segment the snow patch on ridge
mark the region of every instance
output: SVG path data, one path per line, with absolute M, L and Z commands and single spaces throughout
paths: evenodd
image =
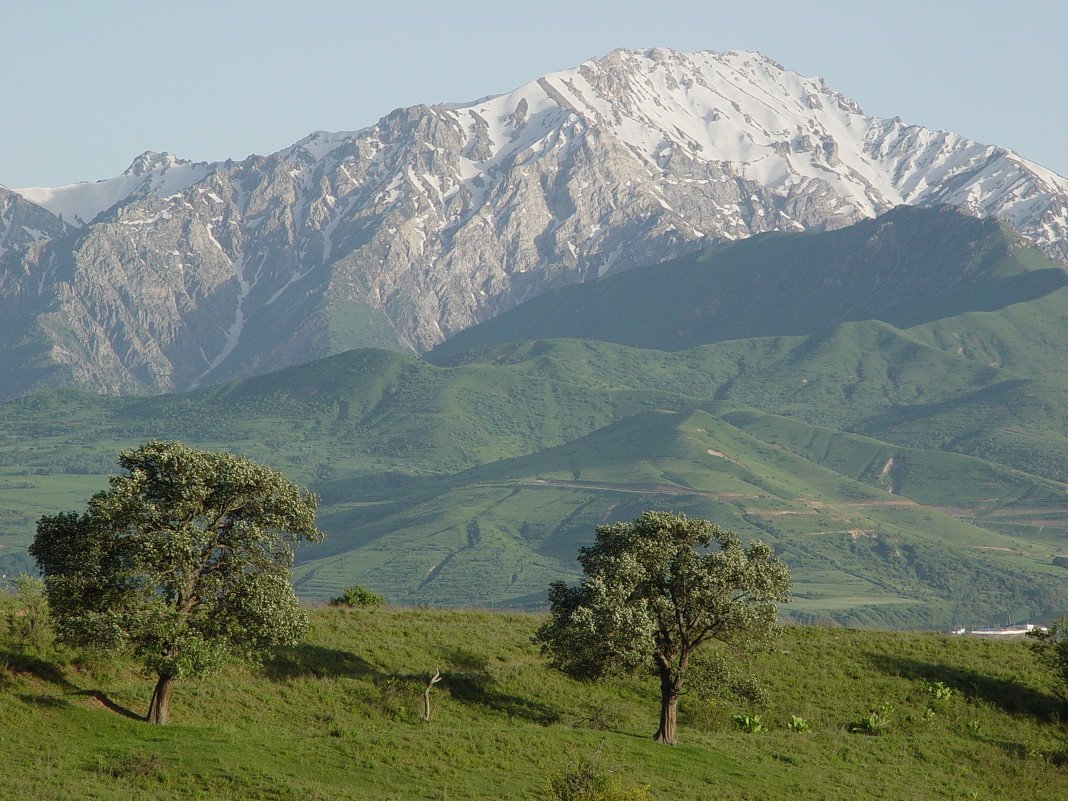
M 180 160 L 169 154 L 144 153 L 119 177 L 92 182 L 82 182 L 56 187 L 26 187 L 12 190 L 27 200 L 48 210 L 68 224 L 79 227 L 89 224 L 101 213 L 137 193 L 151 193 L 161 197 L 167 197 L 183 190 L 203 179 L 211 171 L 211 165 Z

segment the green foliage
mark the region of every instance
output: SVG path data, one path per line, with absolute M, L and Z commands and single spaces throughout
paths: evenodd
M 195 450 L 179 443 L 152 441 L 136 449 L 120 452 L 119 463 L 127 472 L 109 479 L 110 488 L 91 497 L 87 510 L 42 517 L 31 550 L 45 577 L 45 588 L 58 635 L 64 643 L 109 651 L 128 650 L 147 671 L 169 679 L 215 672 L 228 657 L 256 661 L 278 644 L 294 642 L 305 627 L 306 617 L 298 605 L 289 582 L 294 546 L 301 539 L 316 541 L 323 537 L 315 525 L 316 499 L 273 470 L 230 454 Z
M 730 715 L 750 710 L 724 703 L 726 732 L 698 727 L 683 710 L 686 745 L 671 750 L 649 741 L 649 711 L 659 698 L 655 683 L 627 678 L 583 683 L 548 668 L 529 639 L 545 618 L 539 615 L 386 608 L 355 620 L 347 609 L 310 608 L 309 630 L 301 643 L 268 660 L 265 672 L 228 664 L 214 681 L 189 682 L 173 700 L 178 727 L 150 728 L 116 710 L 134 709 L 151 687 L 135 663 L 118 658 L 103 668 L 69 664 L 63 651 L 8 670 L 0 696 L 0 798 L 39 801 L 121 798 L 130 801 L 345 801 L 434 798 L 518 801 L 549 797 L 548 781 L 581 755 L 604 754 L 608 776 L 648 788 L 650 797 L 675 801 L 798 798 L 850 801 L 879 789 L 888 801 L 937 795 L 952 800 L 977 790 L 982 798 L 1021 801 L 1060 798 L 1068 773 L 1057 755 L 1064 750 L 1062 722 L 1051 719 L 1046 674 L 1023 643 L 917 633 L 860 631 L 836 627 L 785 626 L 774 652 L 756 651 L 749 668 L 776 701 L 761 714 L 766 731 L 756 737 L 730 732 Z M 866 716 L 870 699 L 892 700 L 901 723 L 877 738 L 852 735 L 840 724 Z M 938 725 L 908 724 L 905 718 L 932 701 L 922 683 L 942 680 L 959 691 L 953 702 L 939 707 Z M 434 726 L 418 723 L 425 668 L 437 665 L 449 675 L 434 691 Z M 606 705 L 614 711 L 608 728 L 575 727 L 574 714 L 591 714 Z M 805 717 L 813 734 L 799 735 L 787 730 L 791 712 Z M 394 677 L 405 687 L 388 703 L 383 699 L 384 677 Z M 452 680 L 452 667 L 487 676 L 472 684 Z M 974 736 L 965 724 L 980 721 L 982 736 Z M 15 599 L 1 595 L 0 617 Z
M 893 704 L 885 703 L 880 711 L 871 710 L 866 717 L 855 723 L 850 725 L 849 730 L 854 733 L 859 733 L 874 736 L 882 735 L 889 731 L 891 726 L 891 716 L 894 710 Z
M 1041 662 L 1048 667 L 1052 674 L 1053 682 L 1058 688 L 1063 698 L 1068 701 L 1068 616 L 1052 622 L 1045 631 L 1037 629 L 1028 632 L 1027 636 L 1032 639 L 1031 646 L 1034 652 Z
M 762 719 L 760 715 L 746 714 L 737 714 L 732 717 L 732 721 L 735 726 L 746 733 L 756 734 L 764 732 L 765 728 Z
M 932 695 L 937 702 L 945 702 L 951 699 L 954 694 L 954 690 L 950 687 L 946 686 L 944 682 L 940 681 L 928 684 L 927 689 L 928 693 Z
M 758 643 L 754 643 L 748 647 L 720 648 L 710 651 L 706 649 L 696 654 L 689 662 L 687 684 L 690 692 L 701 699 L 717 699 L 731 701 L 741 701 L 752 707 L 765 707 L 769 701 L 767 690 L 750 669 L 752 652 Z
M 351 608 L 373 608 L 385 605 L 385 598 L 381 595 L 360 585 L 355 585 L 344 589 L 340 595 L 330 601 L 330 605 Z
M 648 511 L 632 522 L 597 526 L 595 544 L 580 550 L 579 560 L 587 577 L 575 588 L 558 581 L 549 590 L 551 619 L 538 630 L 535 639 L 554 668 L 581 679 L 598 679 L 609 675 L 652 674 L 661 678 L 662 716 L 656 739 L 674 744 L 674 709 L 688 678 L 689 661 L 706 641 L 717 640 L 745 651 L 767 641 L 775 633 L 776 603 L 787 601 L 789 573 L 767 545 L 757 541 L 744 548 L 736 535 L 707 521 L 669 513 Z M 695 674 L 706 680 L 726 677 L 715 669 Z
M 786 724 L 788 729 L 793 732 L 802 733 L 810 730 L 810 725 L 804 718 L 796 715 L 791 715 L 790 719 Z
M 549 798 L 553 801 L 651 801 L 647 789 L 632 785 L 625 785 L 621 780 L 612 777 L 611 772 L 605 768 L 599 754 L 595 753 L 593 757 L 580 757 L 549 780 Z
M 786 601 L 789 581 L 787 568 L 775 558 L 770 548 L 758 541 L 745 548 L 736 535 L 709 522 L 668 513 L 648 511 L 632 522 L 597 526 L 595 545 L 580 549 L 579 560 L 586 577 L 576 588 L 558 582 L 549 589 L 551 619 L 535 635 L 552 666 L 570 675 L 588 679 L 631 673 L 659 673 L 663 663 L 689 656 L 706 641 L 715 639 L 748 648 L 773 636 L 777 602 Z
M 19 574 L 14 581 L 14 601 L 0 619 L 5 624 L 6 632 L 0 630 L 0 644 L 5 644 L 21 655 L 40 655 L 47 651 L 53 640 L 53 634 L 50 622 L 44 582 L 40 579 L 26 574 Z

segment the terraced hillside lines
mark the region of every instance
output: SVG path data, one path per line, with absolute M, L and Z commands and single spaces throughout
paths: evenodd
M 980 460 L 902 447 L 708 399 L 732 369 L 741 342 L 676 354 L 628 349 L 604 344 L 563 341 L 503 349 L 483 362 L 442 369 L 385 351 L 360 351 L 245 382 L 181 396 L 115 401 L 60 390 L 4 406 L 9 464 L 15 499 L 59 494 L 63 473 L 79 466 L 99 474 L 78 479 L 87 492 L 100 486 L 116 449 L 150 436 L 178 436 L 200 445 L 230 448 L 281 466 L 298 481 L 311 482 L 323 495 L 322 525 L 333 535 L 321 549 L 302 553 L 297 586 L 307 597 L 327 597 L 349 583 L 369 583 L 395 599 L 413 602 L 539 605 L 549 580 L 574 575 L 574 553 L 598 524 L 666 506 L 723 522 L 753 536 L 771 538 L 793 561 L 801 590 L 798 612 L 866 622 L 942 624 L 954 616 L 949 600 L 953 581 L 933 586 L 916 572 L 931 544 L 943 549 L 932 558 L 949 569 L 956 559 L 970 566 L 961 575 L 1024 571 L 1039 589 L 1031 596 L 1015 591 L 1013 605 L 1027 615 L 1064 605 L 1055 591 L 1050 538 L 1036 543 L 992 519 L 981 528 L 913 502 L 952 506 L 959 516 L 977 519 L 985 507 L 1036 501 L 1057 509 L 1062 486 Z M 755 374 L 783 373 L 794 358 L 760 340 L 754 351 L 770 359 L 734 385 L 742 396 L 759 394 Z M 807 372 L 814 376 L 839 362 L 834 337 L 826 347 L 807 350 Z M 899 453 L 897 497 L 887 494 L 880 464 Z M 12 555 L 29 539 L 33 517 L 25 512 L 13 525 Z M 970 616 L 1001 615 L 1004 600 L 969 600 Z M 866 408 L 890 408 L 885 394 L 871 393 Z M 883 576 L 896 552 L 904 555 L 893 581 Z M 921 346 L 911 358 L 954 358 Z M 876 358 L 894 364 L 890 336 Z M 919 557 L 899 550 L 898 541 L 919 547 Z M 467 468 L 458 472 L 428 472 L 441 465 Z M 479 541 L 472 545 L 468 530 L 477 524 Z M 954 476 L 968 477 L 956 490 Z
M 684 425 L 687 413 L 646 413 L 627 422 L 631 410 L 691 403 L 695 400 L 637 389 L 643 383 L 703 391 L 695 381 L 717 357 L 707 349 L 685 356 L 564 342 L 501 365 L 439 369 L 386 352 L 358 353 L 312 365 L 310 381 L 290 372 L 256 380 L 258 387 L 241 384 L 173 398 L 97 403 L 97 414 L 113 415 L 102 431 L 129 426 L 133 435 L 156 435 L 171 426 L 170 434 L 219 443 L 286 464 L 299 480 L 314 481 L 324 496 L 324 523 L 334 536 L 302 576 L 302 590 L 320 597 L 357 578 L 377 585 L 397 598 L 499 602 L 536 598 L 551 577 L 570 574 L 574 550 L 597 523 L 635 513 L 646 507 L 685 501 L 699 514 L 721 518 L 752 533 L 787 535 L 874 529 L 894 522 L 870 519 L 884 510 L 839 503 L 837 516 L 802 505 L 787 526 L 772 513 L 777 509 L 740 508 L 736 496 L 817 499 L 842 481 L 836 472 L 819 479 L 831 488 L 815 492 L 796 477 L 805 474 L 804 460 L 795 459 L 787 468 L 765 473 L 762 464 L 786 458 L 781 441 L 730 446 L 729 426 L 710 417 Z M 438 422 L 443 409 L 465 410 L 464 404 L 449 404 L 459 393 L 473 394 L 481 380 L 484 400 L 524 390 L 529 398 L 571 398 L 563 406 L 588 411 L 570 416 L 570 426 L 595 429 L 588 441 L 475 467 L 457 476 L 404 476 L 398 471 L 449 447 L 449 437 L 427 442 L 424 432 Z M 542 441 L 568 441 L 554 416 L 539 412 L 539 400 L 497 406 L 501 431 L 511 438 L 522 423 Z M 31 405 L 47 420 L 62 421 L 78 395 L 55 393 L 53 409 L 44 397 L 15 404 L 22 412 Z M 46 453 L 65 454 L 74 428 L 59 426 L 59 441 L 37 440 L 36 463 L 47 464 Z M 1009 553 L 1028 559 L 1029 548 L 985 541 L 986 533 L 975 528 L 968 533 L 975 543 L 1010 548 Z M 481 549 L 468 548 L 466 526 L 476 519 L 484 532 Z M 495 440 L 482 425 L 485 446 L 515 452 L 529 447 Z M 1013 479 L 1051 494 L 1056 506 L 1055 487 L 1020 473 Z M 572 482 L 572 486 L 541 487 L 537 501 L 531 497 L 534 482 Z M 591 485 L 609 467 L 612 471 L 609 492 Z M 582 372 L 592 363 L 601 377 L 583 383 Z M 91 458 L 106 465 L 114 451 L 100 449 Z M 348 429 L 340 428 L 338 411 L 344 399 Z M 490 509 L 498 521 L 487 527 L 479 516 Z M 486 586 L 479 599 L 455 594 Z M 598 425 L 621 414 L 625 421 L 598 430 Z M 546 375 L 554 375 L 555 391 L 544 393 Z M 488 583 L 482 574 L 492 572 L 508 580 Z M 717 476 L 715 485 L 702 484 L 704 473 Z M 472 461 L 454 450 L 448 461 Z M 867 446 L 889 452 L 893 446 L 869 442 Z M 376 443 L 391 442 L 395 452 L 384 452 Z M 392 465 L 397 474 L 372 474 Z M 941 524 L 956 530 L 957 523 L 946 517 Z M 738 409 L 720 402 L 709 409 Z M 777 418 L 796 428 L 805 424 Z M 661 463 L 666 447 L 671 464 Z
M 373 584 L 383 571 L 402 580 L 386 589 L 402 601 L 439 603 L 454 596 L 484 571 L 487 595 L 511 605 L 539 605 L 545 589 L 525 580 L 552 571 L 571 576 L 575 550 L 590 541 L 595 524 L 635 516 L 644 508 L 663 508 L 714 519 L 746 535 L 768 539 L 785 552 L 792 565 L 799 602 L 787 608 L 808 619 L 822 615 L 863 622 L 899 623 L 918 616 L 933 626 L 957 614 L 954 593 L 965 575 L 1007 573 L 999 584 L 1034 570 L 1033 582 L 1048 603 L 1065 603 L 1055 588 L 1059 569 L 1048 564 L 1049 548 L 1012 540 L 992 529 L 979 528 L 945 513 L 852 480 L 773 443 L 759 439 L 703 411 L 640 413 L 557 448 L 472 469 L 446 479 L 429 479 L 395 506 L 371 503 L 369 495 L 355 508 L 336 507 L 329 526 L 363 532 L 360 549 L 338 539 L 330 546 L 337 551 L 297 566 L 297 588 L 309 597 L 335 596 L 349 577 Z M 998 600 L 1026 608 L 1038 597 L 1018 589 Z M 469 531 L 476 524 L 489 551 L 471 547 Z M 959 569 L 959 576 L 921 577 L 937 563 L 939 572 Z M 541 555 L 541 564 L 518 558 L 526 547 Z M 968 462 L 967 458 L 946 454 L 947 459 Z M 1006 483 L 1006 498 L 1016 498 Z

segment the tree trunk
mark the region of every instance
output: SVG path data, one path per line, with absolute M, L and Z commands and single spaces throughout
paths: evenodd
M 677 745 L 676 735 L 677 711 L 680 689 L 668 674 L 662 674 L 661 679 L 661 704 L 660 725 L 653 739 L 657 742 L 669 745 Z
M 161 675 L 156 685 L 146 717 L 147 722 L 159 725 L 165 724 L 169 716 L 169 707 L 176 677 L 166 676 Z

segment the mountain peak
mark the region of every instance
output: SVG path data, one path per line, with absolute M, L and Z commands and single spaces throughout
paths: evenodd
M 122 175 L 135 176 L 141 176 L 159 170 L 165 170 L 176 165 L 187 165 L 193 163 L 187 160 L 180 159 L 167 152 L 156 152 L 148 150 L 142 153 L 136 157 L 128 168 L 124 171 Z
M 14 190 L 27 200 L 49 211 L 61 220 L 76 227 L 82 227 L 92 222 L 103 212 L 133 197 L 149 193 L 164 196 L 177 192 L 202 179 L 210 170 L 210 165 L 177 158 L 170 153 L 145 151 L 134 159 L 130 166 L 118 177 L 90 182 L 82 182 L 56 187 L 31 187 Z
M 98 283 L 90 304 L 73 296 L 59 272 L 25 267 L 26 294 L 56 299 L 77 330 L 41 347 L 70 363 L 84 386 L 155 391 L 262 371 L 368 343 L 425 352 L 458 332 L 562 284 L 583 282 L 693 252 L 706 244 L 739 240 L 764 232 L 836 230 L 902 205 L 953 204 L 973 214 L 1000 218 L 1049 255 L 1068 263 L 1068 181 L 1006 150 L 950 133 L 871 116 L 820 78 L 793 73 L 758 51 L 684 53 L 666 47 L 615 50 L 565 70 L 544 75 L 507 93 L 461 104 L 418 105 L 395 110 L 359 132 L 315 132 L 272 156 L 215 164 L 193 164 L 166 153 L 144 152 L 116 179 L 19 193 L 72 225 L 90 228 L 95 236 L 57 244 L 56 265 L 72 258 L 78 280 Z M 70 351 L 65 341 L 99 342 L 100 355 Z M 0 317 L 15 314 L 0 295 Z M 48 225 L 28 223 L 29 228 L 47 235 Z

